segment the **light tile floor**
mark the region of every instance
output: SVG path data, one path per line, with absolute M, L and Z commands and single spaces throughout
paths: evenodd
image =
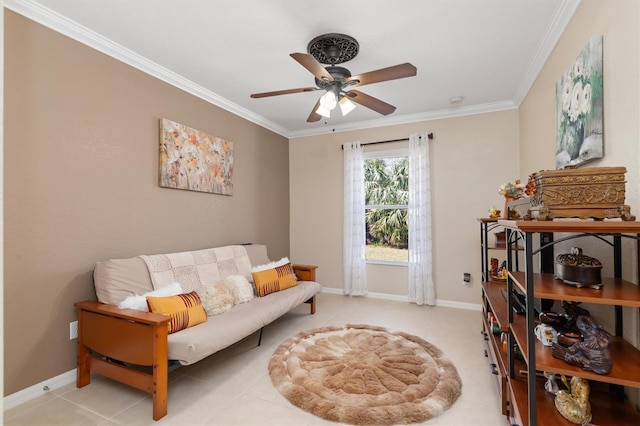
M 506 425 L 506 418 L 500 414 L 500 406 L 495 377 L 491 374 L 488 360 L 484 355 L 485 344 L 481 336 L 481 312 L 439 307 L 419 306 L 407 303 L 367 298 L 356 298 L 324 293 L 318 296 L 318 309 L 315 315 L 308 315 L 308 304 L 298 307 L 265 328 L 262 345 L 257 347 L 257 333 L 233 346 L 191 366 L 180 367 L 170 373 L 168 415 L 156 423 L 152 419 L 151 397 L 145 393 L 94 375 L 91 384 L 81 389 L 70 384 L 4 412 L 4 425 L 294 425 L 314 425 L 333 424 L 293 406 L 272 387 L 267 368 L 271 356 L 280 343 L 300 331 L 329 325 L 366 324 L 376 325 L 417 335 L 439 347 L 456 366 L 463 382 L 462 394 L 452 407 L 440 416 L 424 423 L 428 425 Z

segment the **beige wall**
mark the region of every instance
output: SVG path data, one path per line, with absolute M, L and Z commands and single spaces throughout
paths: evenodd
M 627 170 L 626 201 L 636 216 L 640 216 L 640 21 L 640 2 L 633 0 L 604 1 L 598 0 L 583 0 L 579 8 L 519 109 L 520 131 L 520 168 L 525 174 L 543 169 L 555 169 L 555 83 L 572 63 L 589 39 L 596 35 L 603 35 L 604 85 L 604 158 L 590 163 L 586 167 L 611 166 L 625 166 Z M 624 308 L 625 338 L 640 348 L 640 321 L 638 309 Z M 638 266 L 636 244 L 625 240 L 623 272 L 624 278 L 638 283 Z M 612 329 L 613 317 L 612 308 L 605 306 L 585 305 L 600 322 Z M 609 249 L 600 243 L 580 240 L 585 253 L 600 259 L 608 259 Z M 628 390 L 632 400 L 640 408 L 640 397 L 637 390 Z M 606 264 L 603 274 L 612 273 L 611 268 Z
M 352 141 L 368 142 L 408 137 L 412 133 L 424 131 L 435 133 L 430 145 L 432 196 L 434 267 L 434 278 L 437 300 L 480 304 L 480 272 L 479 225 L 475 218 L 486 217 L 490 206 L 502 207 L 503 201 L 497 193 L 499 187 L 504 181 L 518 178 L 517 168 L 518 148 L 518 110 L 507 111 L 325 135 L 292 139 L 290 143 L 291 251 L 293 260 L 318 264 L 318 280 L 326 287 L 342 289 L 342 262 L 343 160 L 341 144 Z M 407 296 L 407 267 L 368 265 L 368 286 L 370 292 L 402 296 Z M 471 286 L 465 286 L 462 281 L 463 272 L 472 272 L 473 280 Z M 398 145 L 388 144 L 391 149 Z
M 612 1 L 584 0 L 580 6 L 519 109 L 520 131 L 520 169 L 526 174 L 543 169 L 555 169 L 555 84 L 563 73 L 572 65 L 581 50 L 592 36 L 603 35 L 604 119 L 604 157 L 586 165 L 585 167 L 614 166 L 625 166 L 627 170 L 626 203 L 631 206 L 633 215 L 640 216 L 640 123 L 638 119 L 640 112 L 640 54 L 640 3 L 635 0 Z M 637 263 L 634 244 L 627 244 L 630 251 L 625 260 L 625 276 L 637 282 Z
M 5 11 L 5 111 L 4 160 L 5 183 L 4 218 L 4 390 L 7 395 L 76 368 L 76 341 L 69 341 L 69 322 L 76 319 L 73 302 L 95 298 L 91 275 L 96 260 L 210 247 L 231 243 L 256 242 L 267 243 L 271 257 L 289 255 L 288 140 L 11 12 Z M 162 116 L 235 142 L 234 193 L 231 197 L 158 187 L 158 123 Z
M 555 85 L 562 75 L 573 63 L 580 52 L 592 36 L 603 35 L 604 119 L 604 158 L 590 163 L 587 167 L 610 166 L 626 166 L 628 185 L 627 202 L 633 207 L 636 215 L 640 212 L 640 196 L 638 190 L 640 178 L 639 160 L 640 156 L 640 122 L 638 118 L 640 99 L 638 95 L 640 86 L 638 58 L 639 44 L 639 26 L 638 11 L 640 4 L 637 0 L 622 0 L 612 1 L 584 0 L 580 6 L 520 107 L 520 169 L 526 174 L 543 169 L 555 169 Z

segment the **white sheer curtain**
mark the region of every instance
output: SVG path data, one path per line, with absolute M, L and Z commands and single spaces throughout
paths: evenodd
M 435 305 L 435 294 L 432 273 L 432 237 L 431 214 L 430 168 L 429 157 L 429 140 L 426 133 L 411 134 L 409 141 L 409 190 L 408 213 L 409 241 L 409 287 L 408 298 L 410 302 L 414 302 L 419 305 Z
M 367 294 L 365 248 L 366 244 L 365 235 L 365 210 L 364 167 L 363 148 L 359 142 L 343 143 L 344 161 L 344 186 L 343 251 L 344 295 L 363 296 Z

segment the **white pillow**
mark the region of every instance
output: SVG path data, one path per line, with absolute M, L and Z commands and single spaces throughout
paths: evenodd
M 234 297 L 229 289 L 220 283 L 214 283 L 201 286 L 200 288 L 196 290 L 199 296 L 203 306 L 206 312 L 207 316 L 214 316 L 225 312 L 231 309 L 234 304 Z
M 148 307 L 146 297 L 148 296 L 163 297 L 179 295 L 183 293 L 183 289 L 179 283 L 175 282 L 156 290 L 139 295 L 135 295 L 129 296 L 118 305 L 118 308 L 123 309 L 131 309 L 148 312 Z
M 229 289 L 234 298 L 234 304 L 239 304 L 247 302 L 254 298 L 254 291 L 253 286 L 244 276 L 238 275 L 232 275 L 225 278 L 221 281 L 222 285 Z
M 271 269 L 290 263 L 289 259 L 287 257 L 283 257 L 283 258 L 277 261 L 270 262 L 265 264 L 256 266 L 251 269 L 251 272 L 259 272 Z

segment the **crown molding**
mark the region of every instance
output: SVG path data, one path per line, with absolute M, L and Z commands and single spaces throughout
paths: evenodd
M 517 108 L 527 94 L 570 20 L 580 4 L 581 0 L 560 0 L 553 19 L 524 78 L 518 88 L 512 100 L 465 107 L 458 107 L 423 113 L 388 117 L 333 126 L 329 125 L 296 131 L 289 130 L 207 89 L 112 41 L 32 0 L 4 0 L 5 7 L 36 22 L 146 73 L 238 116 L 289 139 L 294 138 L 404 124 L 469 115 L 495 112 Z
M 290 139 L 310 136 L 314 136 L 333 133 L 360 130 L 413 123 L 472 115 L 504 111 L 514 109 L 518 107 L 513 101 L 508 100 L 485 104 L 451 108 L 423 113 L 396 116 L 339 125 L 334 126 L 328 125 L 307 130 L 294 131 L 290 132 Z
M 558 3 L 554 16 L 545 33 L 530 65 L 514 95 L 513 102 L 518 106 L 520 105 L 528 93 L 559 40 L 571 19 L 580 5 L 581 0 L 563 0 Z
M 63 16 L 43 6 L 32 0 L 4 0 L 4 6 L 12 11 L 64 35 L 131 66 L 206 101 L 267 129 L 288 138 L 289 131 L 283 127 L 264 118 L 171 71 L 128 49 Z

